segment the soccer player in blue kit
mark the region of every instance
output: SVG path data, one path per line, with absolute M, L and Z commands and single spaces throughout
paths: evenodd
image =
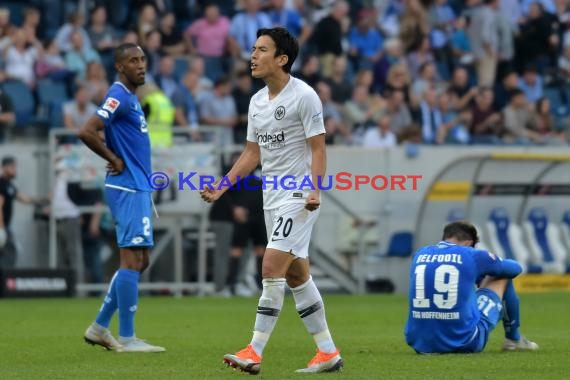
M 417 251 L 412 260 L 410 276 L 409 313 L 405 329 L 406 342 L 417 352 L 422 354 L 439 353 L 468 353 L 481 352 L 485 347 L 491 332 L 502 318 L 506 337 L 502 350 L 538 350 L 538 345 L 522 336 L 519 331 L 520 318 L 519 301 L 511 280 L 522 272 L 522 267 L 514 260 L 500 258 L 489 252 L 474 248 L 478 241 L 477 229 L 471 224 L 464 221 L 449 223 L 444 229 L 442 241 L 437 244 L 424 247 Z
M 115 222 L 117 242 L 120 249 L 120 267 L 111 280 L 107 294 L 96 319 L 87 329 L 84 336 L 86 342 L 120 352 L 161 352 L 166 350 L 162 347 L 155 346 L 137 338 L 134 329 L 134 318 L 138 302 L 138 284 L 141 273 L 149 266 L 149 250 L 153 246 L 152 213 L 153 206 L 151 197 L 152 191 L 148 179 L 151 172 L 151 153 L 147 122 L 134 90 L 145 83 L 147 61 L 144 52 L 137 44 L 126 43 L 121 45 L 115 50 L 114 61 L 119 80 L 111 86 L 102 104 L 81 129 L 79 135 L 80 139 L 94 152 L 107 161 L 107 173 L 105 185 L 107 201 Z M 119 314 L 119 338 L 117 342 L 108 329 L 111 318 L 117 309 Z M 104 131 L 105 141 L 99 136 L 100 131 Z

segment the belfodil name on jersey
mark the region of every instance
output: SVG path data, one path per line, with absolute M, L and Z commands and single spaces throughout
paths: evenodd
M 421 254 L 416 258 L 416 263 L 430 263 L 434 262 L 443 263 L 441 262 L 452 263 L 463 264 L 461 255 L 457 254 Z

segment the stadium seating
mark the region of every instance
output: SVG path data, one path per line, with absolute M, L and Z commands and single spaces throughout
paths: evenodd
M 29 87 L 21 81 L 17 80 L 8 80 L 2 83 L 3 91 L 9 96 L 12 101 L 16 118 L 15 128 L 23 128 L 32 125 L 47 124 L 47 121 L 36 117 L 36 104 L 34 95 Z
M 61 82 L 55 82 L 49 79 L 43 79 L 37 82 L 37 90 L 39 105 L 42 115 L 46 115 L 49 119 L 50 125 L 52 128 L 57 127 L 63 127 L 63 112 L 62 108 L 64 103 L 68 100 L 67 91 L 65 84 Z
M 522 266 L 525 272 L 532 268 L 528 268 L 528 262 L 530 258 L 530 254 L 524 243 L 522 228 L 517 224 L 511 221 L 507 210 L 503 208 L 493 208 L 490 213 L 489 218 L 486 224 L 487 228 L 487 234 L 491 252 L 492 252 L 503 258 L 513 259 L 519 262 Z
M 537 207 L 530 210 L 524 223 L 524 228 L 527 236 L 531 254 L 530 260 L 530 264 L 540 272 L 557 273 L 565 273 L 566 269 L 566 252 L 561 240 L 560 231 L 555 223 L 550 223 L 546 211 L 542 208 Z
M 566 272 L 570 274 L 570 210 L 568 210 L 563 214 L 560 226 L 561 236 L 566 248 L 566 252 L 568 252 L 567 261 L 567 265 Z

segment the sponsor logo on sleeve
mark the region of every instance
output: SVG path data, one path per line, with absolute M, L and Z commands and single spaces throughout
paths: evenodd
M 110 113 L 114 113 L 118 108 L 120 104 L 120 101 L 114 98 L 110 97 L 105 101 L 105 103 L 102 108 L 105 110 L 109 111 Z
M 107 119 L 109 118 L 109 114 L 106 110 L 100 109 L 98 111 L 97 109 L 97 114 L 102 117 L 106 119 Z

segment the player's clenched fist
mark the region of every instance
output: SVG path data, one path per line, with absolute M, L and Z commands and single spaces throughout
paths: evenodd
M 201 189 L 200 194 L 201 198 L 205 201 L 209 203 L 212 203 L 219 199 L 220 195 L 221 197 L 221 193 L 219 190 L 209 189 L 211 188 L 206 188 L 202 190 Z

